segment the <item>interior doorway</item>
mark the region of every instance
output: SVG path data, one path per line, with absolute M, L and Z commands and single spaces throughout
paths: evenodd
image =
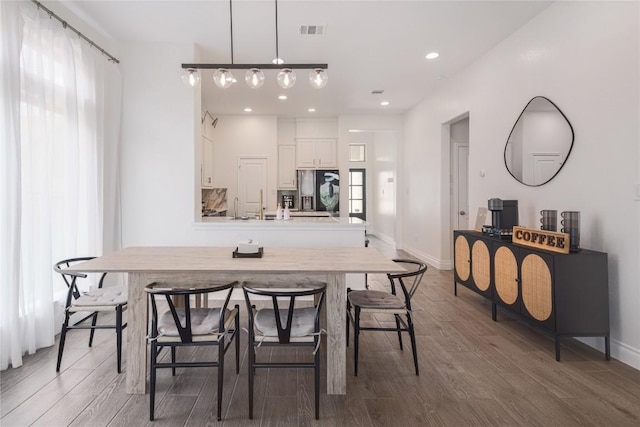
M 451 155 L 450 176 L 451 180 L 450 185 L 451 190 L 450 195 L 450 218 L 451 232 L 454 230 L 467 230 L 474 227 L 469 212 L 468 182 L 469 170 L 468 164 L 469 158 L 469 117 L 466 113 L 464 116 L 455 119 L 449 123 L 449 135 Z M 451 248 L 451 259 L 453 259 L 453 248 Z
M 253 216 L 266 206 L 267 188 L 267 157 L 240 157 L 238 164 L 238 215 Z M 262 193 L 262 201 L 261 198 L 261 191 Z

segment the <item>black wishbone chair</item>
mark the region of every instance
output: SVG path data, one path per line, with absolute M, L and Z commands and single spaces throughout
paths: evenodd
M 111 286 L 103 288 L 103 283 L 106 273 L 102 273 L 99 280 L 97 289 L 82 293 L 78 286 L 78 279 L 86 279 L 88 274 L 73 272 L 68 272 L 64 269 L 75 264 L 93 259 L 96 257 L 79 257 L 59 261 L 53 266 L 54 271 L 60 274 L 68 288 L 65 305 L 64 320 L 61 329 L 56 369 L 59 373 L 61 364 L 67 331 L 73 329 L 90 329 L 89 347 L 92 346 L 95 329 L 115 329 L 116 335 L 117 357 L 117 372 L 121 373 L 122 335 L 122 331 L 127 325 L 122 323 L 122 313 L 127 309 L 127 286 Z M 115 312 L 116 319 L 114 324 L 97 324 L 97 315 L 102 312 Z M 77 312 L 88 313 L 85 317 L 70 326 L 70 317 Z M 92 317 L 92 325 L 85 325 L 81 323 Z
M 348 290 L 347 297 L 347 314 L 354 328 L 354 372 L 357 377 L 358 369 L 359 335 L 361 331 L 367 330 L 390 331 L 397 331 L 400 348 L 403 349 L 401 332 L 408 332 L 411 342 L 416 376 L 419 374 L 415 334 L 411 310 L 411 300 L 422 280 L 423 276 L 427 269 L 427 265 L 418 261 L 402 259 L 394 259 L 394 262 L 398 263 L 407 269 L 407 273 L 399 273 L 387 274 L 390 284 L 391 292 L 372 290 Z M 396 323 L 396 328 L 382 327 L 360 327 L 360 313 L 377 313 L 392 315 Z M 349 343 L 349 325 L 347 323 L 346 339 Z M 401 289 L 403 295 L 397 295 L 397 284 Z
M 151 303 L 151 328 L 148 340 L 150 344 L 150 420 L 154 421 L 156 378 L 156 369 L 172 368 L 172 375 L 176 375 L 176 368 L 207 367 L 217 367 L 217 421 L 221 420 L 222 408 L 222 394 L 224 366 L 224 355 L 235 339 L 236 365 L 236 373 L 239 373 L 239 306 L 237 305 L 231 310 L 227 309 L 233 288 L 238 282 L 232 283 L 200 285 L 190 288 L 181 287 L 177 288 L 154 283 L 145 288 Z M 190 346 L 218 346 L 217 361 L 208 361 L 177 362 L 176 357 L 176 348 Z M 221 306 L 210 308 L 191 308 L 191 296 L 195 295 L 195 299 L 226 291 L 226 295 Z M 158 355 L 165 346 L 171 350 L 171 362 L 160 362 Z M 158 304 L 164 299 L 168 308 L 165 312 L 158 313 Z
M 317 282 L 300 284 L 298 288 L 274 289 L 263 287 L 258 283 L 245 283 L 243 287 L 248 312 L 249 354 L 249 418 L 253 420 L 253 394 L 255 370 L 259 368 L 314 368 L 315 418 L 319 419 L 320 358 L 319 348 L 321 331 L 319 313 L 325 294 L 326 284 Z M 310 346 L 313 350 L 313 362 L 296 362 L 258 361 L 256 355 L 256 349 L 261 346 Z M 251 296 L 265 296 L 271 298 L 271 307 L 258 309 L 252 302 Z M 296 297 L 314 296 L 314 306 L 296 307 Z M 281 308 L 278 299 L 286 301 L 285 308 Z

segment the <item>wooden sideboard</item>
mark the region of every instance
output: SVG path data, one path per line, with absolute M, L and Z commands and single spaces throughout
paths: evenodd
M 454 231 L 454 294 L 457 294 L 457 285 L 461 284 L 490 300 L 492 304 L 492 319 L 497 320 L 497 306 L 554 335 L 556 360 L 560 360 L 560 337 L 604 337 L 606 359 L 610 360 L 608 272 L 607 254 L 583 249 L 578 252 L 567 254 L 559 254 L 518 245 L 474 231 Z

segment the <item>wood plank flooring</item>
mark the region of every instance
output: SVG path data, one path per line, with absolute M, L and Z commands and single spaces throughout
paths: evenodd
M 326 379 L 322 378 L 320 420 L 313 419 L 313 376 L 310 370 L 259 370 L 256 377 L 254 420 L 248 420 L 246 356 L 246 333 L 241 333 L 241 372 L 236 376 L 232 348 L 227 355 L 224 375 L 223 420 L 216 422 L 216 370 L 212 368 L 181 369 L 174 378 L 168 370 L 159 370 L 155 422 L 148 422 L 148 396 L 124 394 L 124 374 L 117 375 L 115 363 L 115 337 L 112 331 L 97 331 L 93 348 L 88 349 L 88 331 L 73 331 L 68 334 L 61 373 L 55 374 L 57 345 L 25 358 L 23 367 L 0 372 L 0 422 L 1 426 L 248 426 L 543 426 L 640 426 L 640 372 L 614 360 L 607 362 L 602 354 L 574 340 L 562 340 L 562 362 L 555 362 L 552 339 L 501 312 L 497 322 L 490 321 L 490 303 L 463 287 L 458 286 L 458 297 L 453 296 L 452 272 L 429 269 L 413 301 L 421 376 L 415 376 L 409 347 L 400 352 L 395 332 L 362 332 L 359 377 L 353 377 L 353 347 L 348 347 L 347 396 L 326 396 Z M 293 350 L 264 348 L 259 350 L 259 357 L 300 361 L 310 356 L 304 349 Z M 373 237 L 370 243 L 390 256 L 408 257 L 406 253 L 396 251 Z M 381 289 L 387 285 L 384 275 L 368 275 L 371 288 Z M 208 356 L 202 350 L 186 350 L 178 354 L 182 360 Z M 390 319 L 368 316 L 364 322 L 385 323 Z

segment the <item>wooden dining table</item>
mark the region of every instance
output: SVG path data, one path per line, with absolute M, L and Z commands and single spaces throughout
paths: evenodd
M 188 286 L 196 283 L 212 281 L 242 281 L 263 282 L 275 286 L 282 281 L 320 280 L 326 282 L 327 376 L 327 394 L 346 394 L 346 275 L 352 273 L 383 273 L 404 271 L 403 267 L 373 248 L 357 247 L 265 247 L 261 258 L 232 258 L 233 247 L 198 247 L 172 246 L 168 247 L 130 247 L 74 265 L 69 271 L 88 273 L 95 272 L 111 272 L 128 273 L 128 307 L 126 357 L 126 392 L 132 394 L 146 394 L 147 360 L 147 346 L 146 339 L 148 320 L 147 301 L 144 289 L 149 283 L 164 282 L 177 286 Z

